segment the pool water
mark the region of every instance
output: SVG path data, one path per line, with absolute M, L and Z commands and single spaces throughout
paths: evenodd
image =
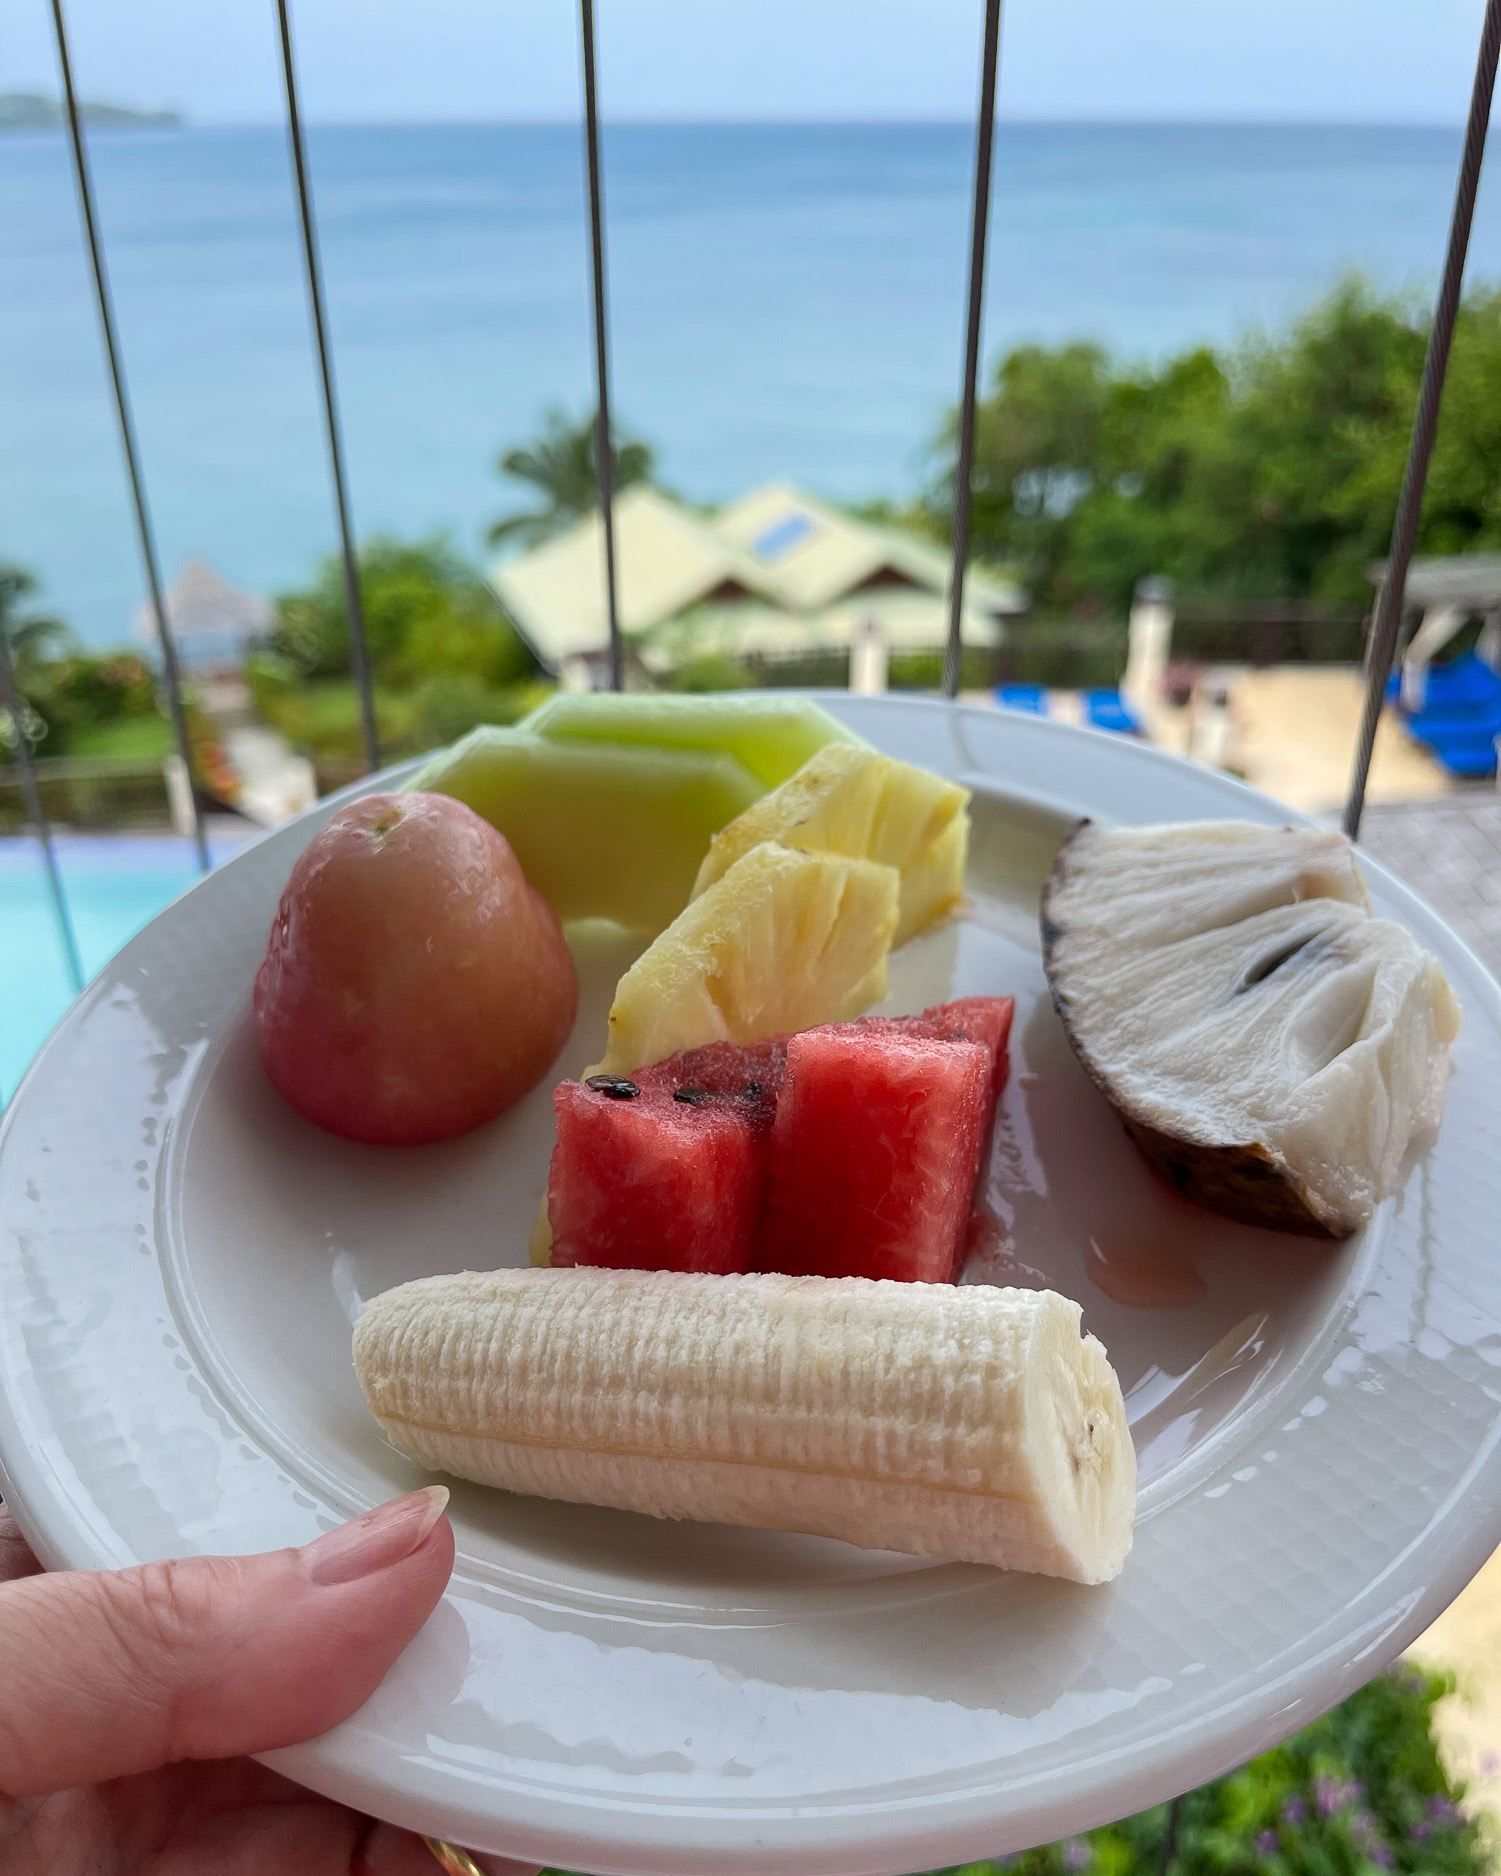
M 41 854 L 34 839 L 0 838 L 0 1104 L 13 1094 L 29 1063 L 74 997 Z M 199 877 L 196 855 L 190 842 L 165 836 L 59 836 L 54 844 L 85 977 L 92 978 L 122 945 Z M 211 840 L 211 858 L 217 864 L 242 848 L 246 839 L 231 837 Z

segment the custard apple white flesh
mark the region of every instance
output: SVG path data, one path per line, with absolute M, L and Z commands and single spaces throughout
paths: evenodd
M 1274 1229 L 1343 1238 L 1361 1227 L 1400 1182 L 1410 1147 L 1435 1129 L 1441 1116 L 1459 1008 L 1436 960 L 1402 926 L 1372 917 L 1351 844 L 1340 834 L 1222 822 L 1115 829 L 1083 821 L 1062 844 L 1043 896 L 1044 961 L 1055 1006 L 1079 1058 L 1143 1150 L 1185 1195 L 1227 1216 Z

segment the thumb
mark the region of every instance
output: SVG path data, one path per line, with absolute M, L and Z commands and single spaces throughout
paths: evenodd
M 216 1759 L 263 1751 L 309 1739 L 345 1718 L 367 1698 L 437 1603 L 453 1566 L 453 1533 L 442 1516 L 447 1488 L 430 1487 L 387 1503 L 301 1548 L 241 1558 L 193 1558 L 114 1572 L 69 1572 L 35 1576 L 0 1587 L 0 1793 L 18 1797 L 96 1783 L 186 1759 Z

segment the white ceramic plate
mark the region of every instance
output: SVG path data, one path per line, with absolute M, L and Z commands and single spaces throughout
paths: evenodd
M 917 1008 L 951 994 L 1011 991 L 1018 999 L 1011 1083 L 992 1170 L 993 1244 L 971 1276 L 1027 1266 L 1082 1302 L 1127 1388 L 1143 1480 L 1136 1547 L 1120 1582 L 1100 1590 L 772 1534 L 686 1525 L 457 1487 L 452 1507 L 460 1555 L 448 1596 L 373 1699 L 341 1728 L 271 1761 L 305 1784 L 393 1820 L 487 1849 L 620 1876 L 883 1876 L 1015 1850 L 1140 1809 L 1244 1761 L 1352 1691 L 1429 1623 L 1501 1539 L 1501 1261 L 1500 1257 L 1501 989 L 1433 912 L 1370 860 L 1372 900 L 1439 953 L 1465 1011 L 1440 1141 L 1362 1238 L 1337 1248 L 1236 1227 L 1184 1204 L 1149 1173 L 1072 1059 L 1047 1001 L 1036 941 L 1037 892 L 1061 833 L 1081 812 L 1126 822 L 1232 816 L 1283 823 L 1287 812 L 1232 782 L 1124 740 L 1008 714 L 914 701 L 840 699 L 833 706 L 883 749 L 962 779 L 976 791 L 968 916 L 897 955 L 889 1009 Z M 282 883 L 327 804 L 198 885 L 126 948 L 63 1021 L 11 1106 L 0 1147 L 0 1484 L 44 1561 L 79 1568 L 296 1543 L 421 1479 L 366 1419 L 347 1353 L 357 1300 L 418 1274 L 525 1261 L 525 1235 L 544 1183 L 552 1122 L 547 1087 L 488 1129 L 444 1146 L 391 1152 L 345 1144 L 300 1121 L 261 1078 L 247 1031 L 247 994 Z M 593 1058 L 624 947 L 597 942 L 581 954 L 581 1023 L 559 1071 Z

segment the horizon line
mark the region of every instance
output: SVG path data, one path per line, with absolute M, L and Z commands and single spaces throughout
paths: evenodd
M 1258 116 L 1122 115 L 1048 113 L 997 113 L 996 128 L 1056 128 L 1239 130 L 1463 131 L 1463 120 L 1275 115 Z M 757 114 L 703 116 L 608 114 L 601 122 L 606 127 L 654 129 L 795 129 L 972 128 L 973 115 Z M 309 129 L 423 129 L 470 128 L 578 130 L 582 114 L 534 116 L 311 116 L 306 119 Z M 90 99 L 87 104 L 140 112 L 142 123 L 89 124 L 90 131 L 248 130 L 280 127 L 285 119 L 277 113 L 252 117 L 194 117 L 178 105 L 122 106 L 112 100 Z M 43 135 L 62 131 L 63 125 L 17 126 L 1 135 Z M 151 124 L 151 112 L 176 112 L 177 124 Z

